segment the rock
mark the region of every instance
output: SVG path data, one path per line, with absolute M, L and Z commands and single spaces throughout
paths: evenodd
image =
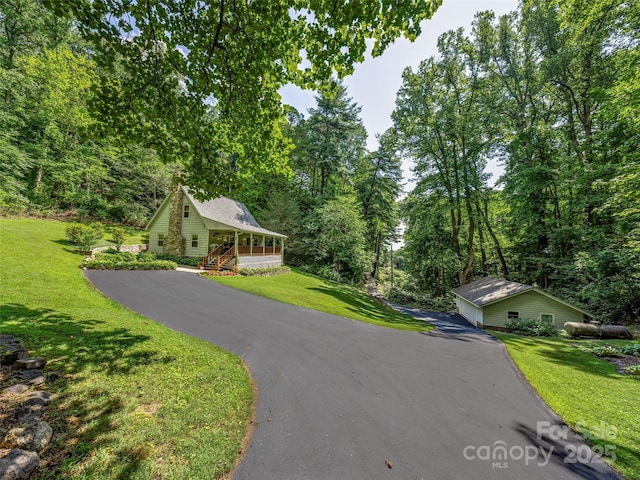
M 26 385 L 21 383 L 17 383 L 17 384 L 12 385 L 3 389 L 3 392 L 13 394 L 19 394 L 23 393 L 28 390 L 29 387 Z
M 37 386 L 42 385 L 45 381 L 45 377 L 42 375 L 41 375 L 29 380 L 29 384 L 32 385 Z
M 16 336 L 3 334 L 4 335 L 0 335 L 0 345 L 3 345 L 11 343 L 18 343 L 18 339 L 15 337 Z
M 35 379 L 35 378 L 43 376 L 43 372 L 39 370 L 35 369 L 28 369 L 20 372 L 16 375 L 21 379 L 29 381 Z
M 20 410 L 17 414 L 16 418 L 18 423 L 22 425 L 27 425 L 34 424 L 40 420 L 42 415 L 42 407 L 33 407 Z
M 49 392 L 43 391 L 38 391 L 32 393 L 28 399 L 24 402 L 23 406 L 28 407 L 38 406 L 42 407 L 50 403 L 53 395 Z
M 13 365 L 17 361 L 24 358 L 28 357 L 26 350 L 18 343 L 10 343 L 6 344 L 0 345 L 0 365 Z
M 0 446 L 4 448 L 19 448 L 27 450 L 40 451 L 44 449 L 50 442 L 52 435 L 52 429 L 45 421 L 39 421 L 26 427 L 17 427 L 10 430 L 4 438 Z
M 46 359 L 38 357 L 32 358 L 25 358 L 17 360 L 13 365 L 13 369 L 16 370 L 39 369 L 42 368 L 46 365 Z
M 40 457 L 36 452 L 26 451 L 19 449 L 14 449 L 9 452 L 9 454 L 0 460 L 0 480 L 19 480 L 27 478 L 38 466 L 40 461 Z

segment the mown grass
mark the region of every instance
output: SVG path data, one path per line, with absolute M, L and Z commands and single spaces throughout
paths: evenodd
M 102 238 L 98 240 L 98 241 L 94 247 L 115 246 L 114 231 L 116 228 L 120 228 L 124 230 L 125 236 L 123 244 L 128 245 L 142 244 L 147 242 L 148 237 L 148 233 L 144 230 L 128 226 L 104 225 L 104 234 Z M 79 222 L 70 222 L 74 224 Z
M 171 330 L 112 302 L 90 287 L 78 267 L 82 258 L 64 238 L 65 222 L 24 219 L 0 219 L 0 332 L 19 336 L 34 355 L 48 359 L 46 388 L 57 396 L 45 414 L 54 430 L 55 442 L 43 455 L 45 465 L 38 478 L 149 479 L 220 478 L 231 470 L 238 455 L 252 412 L 253 392 L 249 376 L 240 359 L 213 345 Z
M 377 302 L 361 291 L 349 286 L 323 279 L 313 275 L 294 270 L 290 273 L 268 277 L 251 276 L 217 277 L 207 277 L 214 281 L 264 297 L 295 305 L 304 307 L 355 320 L 391 328 L 414 331 L 425 331 L 433 328 L 430 324 L 403 314 Z
M 554 338 L 548 339 L 523 337 L 499 333 L 493 333 L 504 342 L 512 358 L 541 398 L 571 427 L 580 431 L 587 431 L 592 445 L 612 446 L 616 461 L 610 462 L 626 479 L 640 479 L 640 382 L 637 378 L 617 373 L 614 365 L 574 346 L 583 341 Z M 621 345 L 626 342 L 606 340 L 606 343 Z M 611 439 L 607 434 L 613 434 Z

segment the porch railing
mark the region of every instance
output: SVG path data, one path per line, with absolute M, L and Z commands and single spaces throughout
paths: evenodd
M 248 246 L 238 246 L 238 255 L 251 255 L 258 256 L 263 255 L 263 246 L 256 246 L 252 247 Z M 264 255 L 274 255 L 281 254 L 282 250 L 280 246 L 264 246 Z
M 217 263 L 217 270 L 220 271 L 235 255 L 235 248 L 233 245 L 232 247 L 222 254 L 223 255 L 218 256 Z
M 204 256 L 202 260 L 198 266 L 200 268 L 204 268 L 208 266 L 210 264 L 215 262 L 217 256 L 218 257 L 223 251 L 224 246 L 220 245 L 215 249 L 211 252 Z

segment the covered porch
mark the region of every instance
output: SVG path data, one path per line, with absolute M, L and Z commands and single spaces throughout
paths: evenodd
M 284 250 L 286 236 L 274 232 L 264 233 L 236 230 L 209 230 L 208 253 L 201 261 L 199 267 L 208 270 L 218 270 L 238 268 L 261 268 L 281 266 L 284 262 Z

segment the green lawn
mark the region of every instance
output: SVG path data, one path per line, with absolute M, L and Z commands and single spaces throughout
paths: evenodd
M 65 240 L 64 222 L 24 219 L 0 219 L 0 332 L 13 334 L 24 340 L 32 354 L 48 359 L 46 388 L 57 395 L 46 413 L 55 433 L 55 444 L 44 454 L 45 468 L 40 470 L 40 478 L 151 479 L 220 478 L 233 468 L 253 411 L 253 391 L 249 376 L 240 359 L 211 344 L 173 331 L 108 300 L 89 286 L 78 267 L 82 259 Z
M 571 345 L 593 342 L 576 340 L 531 338 L 498 333 L 493 333 L 504 342 L 510 354 L 519 368 L 544 401 L 573 428 L 586 429 L 593 438 L 590 443 L 603 446 L 613 445 L 616 459 L 613 465 L 628 479 L 640 479 L 640 382 L 637 377 L 617 374 L 615 366 Z M 614 438 L 604 438 L 606 433 L 614 433 Z M 611 344 L 622 344 L 622 341 L 606 341 Z
M 272 299 L 372 324 L 404 330 L 419 331 L 429 330 L 433 328 L 430 324 L 398 312 L 375 301 L 361 291 L 351 287 L 297 271 L 291 273 L 268 277 L 253 276 L 249 277 L 242 276 L 224 277 L 207 277 L 214 281 L 258 295 Z

